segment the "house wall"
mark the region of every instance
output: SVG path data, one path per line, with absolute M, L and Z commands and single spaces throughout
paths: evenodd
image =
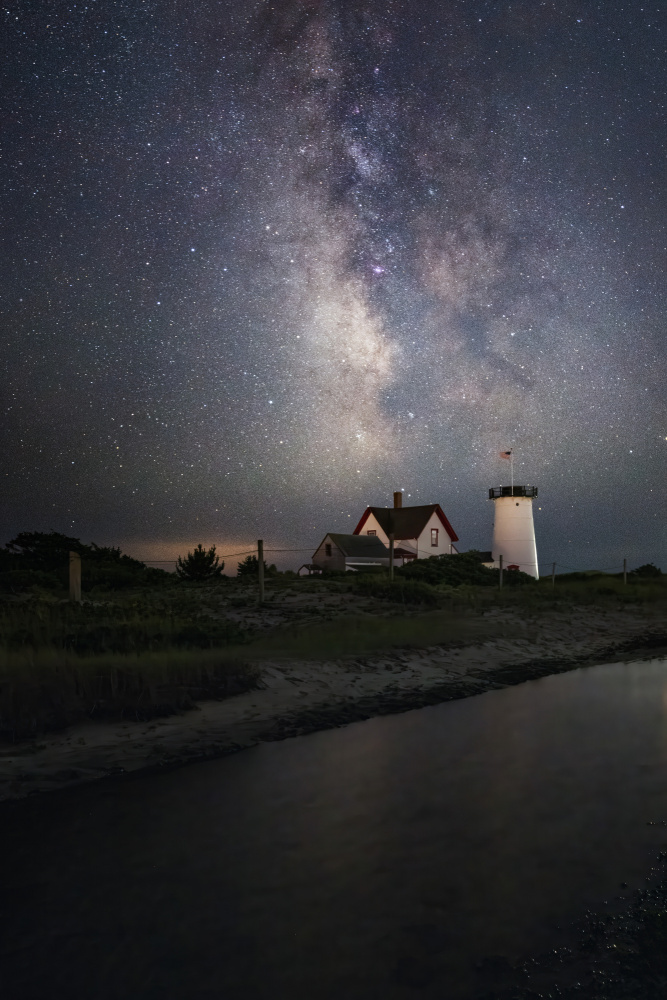
M 451 539 L 435 511 L 429 519 L 417 542 L 417 558 L 427 558 L 431 556 L 446 554 L 451 554 Z M 438 546 L 431 546 L 431 531 L 432 527 L 438 529 Z
M 435 511 L 429 519 L 425 528 L 417 540 L 405 539 L 406 542 L 416 546 L 418 558 L 427 558 L 432 555 L 451 554 L 451 539 Z M 363 528 L 361 534 L 368 534 L 368 530 L 375 530 L 378 538 L 389 547 L 389 538 L 371 512 Z M 437 528 L 439 532 L 438 537 L 438 546 L 431 547 L 431 528 Z M 395 544 L 399 545 L 399 539 L 395 539 Z
M 332 542 L 331 538 L 327 536 L 312 557 L 312 563 L 320 567 L 324 570 L 337 571 L 345 571 L 346 567 L 344 554 L 336 544 Z M 325 545 L 330 543 L 332 547 L 332 555 L 327 557 Z
M 389 546 L 389 540 L 388 536 L 381 527 L 375 516 L 371 512 L 360 534 L 367 534 L 371 531 L 375 531 L 378 537 L 385 545 Z

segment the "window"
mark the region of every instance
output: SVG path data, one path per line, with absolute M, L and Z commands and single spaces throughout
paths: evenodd
M 367 535 L 372 536 L 376 536 L 376 530 L 368 530 L 367 533 Z
M 431 528 L 431 547 L 438 547 L 438 541 L 439 529 L 435 528 Z
M 328 558 L 332 556 L 332 544 L 330 543 L 325 543 L 325 554 Z

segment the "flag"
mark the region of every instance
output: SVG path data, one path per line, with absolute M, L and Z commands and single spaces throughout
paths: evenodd
M 510 450 L 506 450 L 508 451 L 503 451 L 499 452 L 499 457 L 509 460 L 511 459 L 512 451 Z

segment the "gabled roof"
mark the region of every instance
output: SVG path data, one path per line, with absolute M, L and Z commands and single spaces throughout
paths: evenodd
M 396 508 L 368 507 L 354 531 L 355 535 L 359 535 L 369 517 L 372 513 L 387 535 L 393 531 L 396 540 L 418 538 L 431 517 L 435 512 L 452 541 L 457 541 L 458 537 L 455 533 L 439 504 Z
M 388 558 L 389 550 L 377 536 L 334 533 L 329 533 L 324 538 L 330 538 L 347 557 L 365 557 Z

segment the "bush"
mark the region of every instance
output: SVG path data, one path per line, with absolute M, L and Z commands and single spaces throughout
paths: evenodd
M 36 588 L 41 588 L 52 591 L 61 589 L 62 585 L 56 573 L 47 573 L 39 570 L 21 569 L 10 569 L 0 573 L 0 592 L 7 593 L 21 593 Z
M 406 580 L 395 577 L 393 584 L 388 576 L 366 575 L 361 574 L 353 580 L 353 592 L 380 599 L 393 601 L 399 603 L 421 605 L 436 607 L 442 604 L 443 596 L 435 587 L 418 580 Z
M 140 586 L 159 586 L 172 580 L 171 574 L 161 570 L 147 567 L 144 563 L 122 553 L 120 548 L 99 546 L 94 543 L 88 545 L 75 538 L 55 532 L 21 532 L 0 550 L 0 590 L 16 593 L 39 587 L 55 591 L 67 589 L 69 576 L 69 552 L 78 552 L 82 561 L 82 582 L 84 591 L 94 588 L 117 590 Z
M 652 563 L 648 563 L 641 566 L 632 571 L 628 576 L 642 578 L 657 578 L 662 576 L 661 570 Z
M 200 542 L 193 552 L 189 552 L 184 560 L 178 556 L 176 571 L 179 578 L 186 581 L 197 582 L 210 581 L 221 577 L 225 562 L 220 563 L 215 546 L 206 551 Z
M 445 585 L 456 587 L 466 584 L 478 586 L 499 587 L 499 570 L 488 568 L 482 564 L 480 552 L 473 550 L 464 553 L 453 555 L 436 556 L 412 561 L 396 570 L 397 576 L 410 580 L 423 582 L 434 586 Z M 531 584 L 535 583 L 534 578 L 518 570 L 506 570 L 503 575 L 503 584 L 509 586 Z
M 258 579 L 259 565 L 257 556 L 249 555 L 243 561 L 238 563 L 237 568 L 237 574 L 239 578 L 246 579 L 251 578 Z M 276 576 L 278 572 L 276 566 L 273 564 L 269 566 L 264 560 L 264 571 L 265 577 L 272 576 Z

